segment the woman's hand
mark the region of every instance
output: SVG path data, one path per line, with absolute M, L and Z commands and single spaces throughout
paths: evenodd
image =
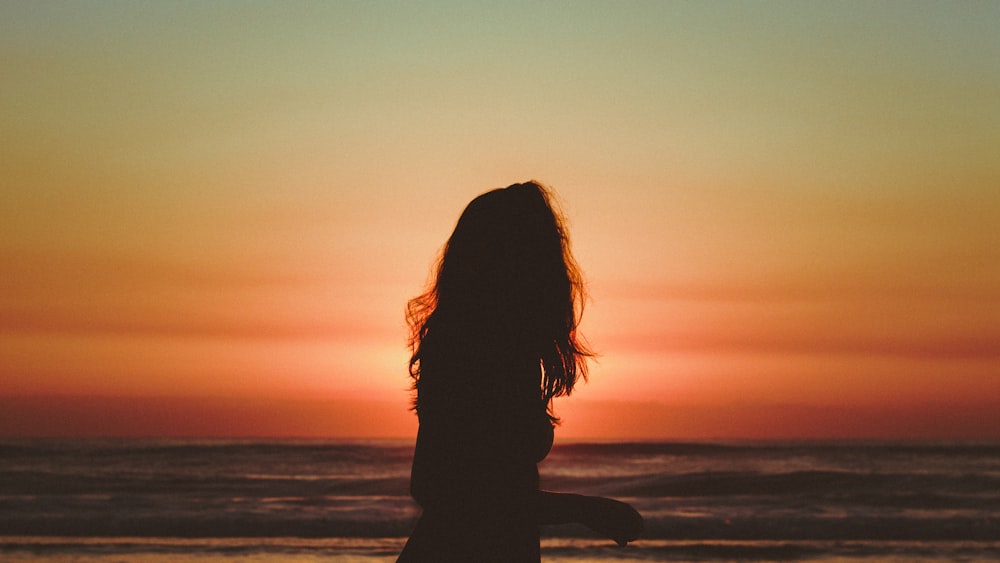
M 631 505 L 608 498 L 575 494 L 559 493 L 540 491 L 538 517 L 541 524 L 581 523 L 596 532 L 615 541 L 618 545 L 623 546 L 637 538 L 643 530 L 643 518 Z
M 629 504 L 608 498 L 587 496 L 582 499 L 582 523 L 601 535 L 612 539 L 620 546 L 624 547 L 628 542 L 637 539 L 643 530 L 643 520 L 641 515 Z

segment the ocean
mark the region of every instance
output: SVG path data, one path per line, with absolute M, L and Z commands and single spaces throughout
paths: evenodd
M 814 442 L 600 443 L 558 443 L 540 467 L 543 489 L 609 496 L 631 502 L 646 518 L 643 538 L 622 549 L 574 524 L 542 528 L 543 562 L 750 561 L 895 562 L 1000 561 L 1000 444 Z M 217 440 L 59 440 L 0 440 L 0 562 L 108 563 L 113 561 L 290 562 L 323 561 L 394 562 L 419 511 L 407 494 L 413 441 Z

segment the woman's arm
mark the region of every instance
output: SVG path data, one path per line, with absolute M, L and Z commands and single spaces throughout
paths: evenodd
M 540 524 L 555 524 L 580 523 L 585 504 L 585 499 L 584 495 L 539 491 L 538 518 Z
M 539 524 L 552 524 L 581 523 L 598 533 L 613 540 L 621 546 L 636 539 L 643 531 L 643 521 L 641 516 L 631 505 L 608 498 L 573 494 L 539 491 L 538 518 Z

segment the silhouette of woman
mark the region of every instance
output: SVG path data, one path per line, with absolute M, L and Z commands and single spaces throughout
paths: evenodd
M 547 455 L 553 440 L 552 398 L 570 394 L 579 375 L 585 377 L 588 351 L 575 334 L 584 290 L 561 217 L 553 208 L 547 189 L 532 181 L 490 191 L 475 198 L 465 209 L 443 251 L 432 287 L 408 304 L 412 355 L 410 361 L 419 426 L 411 475 L 411 493 L 423 511 L 398 561 L 539 562 L 539 524 L 579 522 L 623 545 L 639 536 L 643 519 L 630 505 L 605 498 L 540 491 L 537 463 Z

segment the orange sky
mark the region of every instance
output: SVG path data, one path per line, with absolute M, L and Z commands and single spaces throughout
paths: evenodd
M 556 407 L 565 419 L 559 436 L 660 439 L 750 437 L 1000 438 L 1000 127 L 1000 7 L 994 4 L 857 4 L 559 3 L 517 7 L 363 4 L 212 3 L 204 5 L 7 2 L 0 23 L 0 368 L 0 435 L 413 436 L 416 422 L 407 410 L 405 301 L 422 290 L 431 262 L 467 201 L 484 190 L 535 177 L 558 191 L 592 293 L 582 329 L 601 355 L 588 384 Z

